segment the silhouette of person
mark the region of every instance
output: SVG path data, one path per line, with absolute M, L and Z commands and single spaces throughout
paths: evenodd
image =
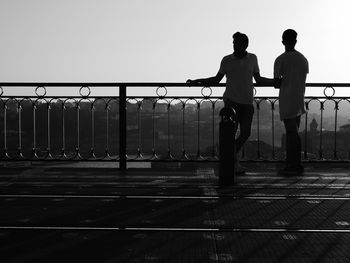
M 223 99 L 225 107 L 233 107 L 236 113 L 236 118 L 240 129 L 240 133 L 235 142 L 236 148 L 236 152 L 239 152 L 244 144 L 250 136 L 251 132 L 251 126 L 254 112 L 253 101 L 253 76 L 257 84 L 258 83 L 271 85 L 274 80 L 262 77 L 260 74 L 257 57 L 255 54 L 246 52 L 249 42 L 247 35 L 239 32 L 233 33 L 233 46 L 234 52 L 224 57 L 221 62 L 219 70 L 216 76 L 192 80 L 191 79 L 187 80 L 187 84 L 216 85 L 226 76 L 226 88 L 223 95 Z M 236 173 L 244 173 L 244 171 L 237 160 L 235 160 Z
M 286 166 L 278 173 L 286 175 L 295 175 L 302 174 L 304 170 L 303 166 L 301 164 L 301 140 L 298 131 L 300 124 L 301 115 L 305 113 L 305 104 L 304 99 L 306 78 L 309 71 L 309 67 L 307 59 L 299 52 L 295 48 L 297 41 L 297 32 L 292 29 L 288 29 L 283 32 L 282 38 L 282 42 L 285 47 L 285 52 L 276 58 L 274 65 L 275 88 L 279 88 L 279 106 L 280 118 L 284 123 L 286 134 Z

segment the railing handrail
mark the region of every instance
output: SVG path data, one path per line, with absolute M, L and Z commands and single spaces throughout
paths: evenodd
M 114 87 L 118 86 L 135 87 L 160 87 L 164 86 L 169 87 L 202 87 L 207 85 L 199 84 L 192 84 L 190 85 L 186 83 L 182 82 L 0 82 L 0 86 L 15 87 L 31 87 L 35 86 L 56 87 L 90 86 L 97 87 Z M 350 87 L 350 83 L 306 83 L 306 87 Z M 220 83 L 213 85 L 208 85 L 211 87 L 225 87 L 227 83 Z M 254 84 L 255 87 L 273 87 L 273 85 L 259 84 Z

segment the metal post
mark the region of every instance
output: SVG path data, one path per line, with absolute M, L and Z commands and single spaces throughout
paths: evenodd
M 119 168 L 120 170 L 125 171 L 127 168 L 126 147 L 126 139 L 127 141 L 126 134 L 127 134 L 126 129 L 127 124 L 126 121 L 126 85 L 123 85 L 119 86 L 119 145 L 119 159 L 120 157 Z
M 237 127 L 235 117 L 235 112 L 233 108 L 226 107 L 220 110 L 220 115 L 221 119 L 219 129 L 219 164 L 219 185 L 227 185 L 234 184 L 235 170 L 236 153 L 235 148 L 235 136 Z

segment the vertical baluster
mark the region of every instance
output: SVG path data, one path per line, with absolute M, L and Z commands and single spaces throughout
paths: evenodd
M 35 103 L 39 103 L 42 99 L 47 105 L 47 102 L 44 97 L 45 97 L 46 93 L 46 88 L 43 86 L 37 86 L 35 89 L 35 93 L 37 97 L 37 99 L 35 102 Z M 36 142 L 36 112 L 37 108 L 35 104 L 34 115 L 34 136 Z M 37 146 L 35 141 L 34 152 L 35 150 L 35 157 L 38 158 L 40 157 L 38 156 L 37 155 Z M 47 150 L 46 156 L 45 155 L 44 160 L 48 155 L 49 151 L 48 153 L 47 148 L 49 147 L 46 147 L 46 152 Z M 47 136 L 49 137 L 49 133 Z M 48 138 L 47 139 L 48 141 Z M 40 147 L 39 148 L 40 150 Z
M 47 157 L 51 159 L 52 158 L 51 151 L 51 115 L 51 101 L 47 102 Z
M 142 101 L 138 101 L 137 104 L 137 114 L 138 132 L 138 140 L 137 153 L 137 157 L 142 157 L 142 146 L 141 131 L 142 127 L 141 126 L 141 117 Z
M 274 160 L 276 159 L 275 152 L 275 130 L 274 117 L 275 105 L 275 101 L 271 101 L 271 105 L 272 119 L 272 159 Z
M 34 100 L 32 109 L 33 111 L 33 146 L 32 151 L 34 159 L 37 159 L 38 158 L 37 153 L 37 149 L 36 132 L 36 111 L 37 109 L 36 104 L 36 100 L 35 102 Z
M 3 95 L 3 89 L 0 85 L 0 97 Z M 1 100 L 1 102 L 5 105 L 4 99 L 0 98 Z M 4 148 L 2 149 L 5 154 L 5 144 L 4 143 Z M 4 135 L 6 133 L 4 130 Z M 3 156 L 5 157 L 6 155 Z
M 119 138 L 120 146 L 119 150 L 120 164 L 120 170 L 124 171 L 125 170 L 127 169 L 127 160 L 126 149 L 127 145 L 126 144 L 127 136 L 127 132 L 126 128 L 127 124 L 127 117 L 126 100 L 127 96 L 126 85 L 120 85 L 119 88 L 119 116 L 120 114 L 119 121 L 120 119 L 119 128 Z
M 257 155 L 258 159 L 261 159 L 260 146 L 260 113 L 259 115 L 260 111 L 260 102 L 262 101 L 258 100 L 256 104 L 257 112 Z
M 110 157 L 109 142 L 109 114 L 110 108 L 108 103 L 107 102 L 105 106 L 106 116 L 106 137 L 105 154 L 105 158 L 110 158 L 111 156 Z
M 76 152 L 75 157 L 77 158 L 81 158 L 80 151 L 80 102 L 82 101 L 79 101 L 77 102 L 76 103 L 77 122 L 77 139 Z
M 305 105 L 306 109 L 305 120 L 305 126 L 304 143 L 304 159 L 307 160 L 308 158 L 307 153 L 308 155 L 308 114 L 309 106 L 309 102 L 306 102 Z
M 168 143 L 167 149 L 168 147 L 167 152 L 167 157 L 168 159 L 172 159 L 171 149 L 170 134 L 170 105 L 171 105 L 169 101 L 168 100 L 167 109 L 167 145 Z
M 186 103 L 182 101 L 182 158 L 187 159 L 185 147 L 185 111 Z
M 18 122 L 18 154 L 19 158 L 23 158 L 22 151 L 22 124 L 21 119 L 22 107 L 19 101 L 17 101 L 17 106 Z
M 200 102 L 197 101 L 197 158 L 200 158 L 201 157 L 200 140 Z
M 62 104 L 61 120 L 62 122 L 62 147 L 61 152 L 62 158 L 66 158 L 65 147 L 66 147 L 65 138 L 65 109 L 66 111 L 65 101 L 63 101 Z
M 154 100 L 152 104 L 152 132 L 153 136 L 152 143 L 152 158 L 157 158 L 155 147 L 156 147 L 155 144 L 156 139 L 155 128 L 155 124 L 156 120 L 155 111 L 157 100 Z
M 214 159 L 216 157 L 215 144 L 215 106 L 216 102 L 215 101 L 211 101 L 212 105 L 212 158 Z
M 33 104 L 33 109 L 32 107 L 33 113 L 33 149 L 32 147 L 33 157 L 35 159 L 39 158 L 38 157 L 36 153 L 36 146 L 37 148 L 36 141 L 36 105 L 36 101 L 34 101 Z
M 339 101 L 335 101 L 335 118 L 334 135 L 334 159 L 336 160 L 338 159 L 337 152 L 337 123 L 338 115 L 339 105 Z
M 4 104 L 4 154 L 6 158 L 9 158 L 7 146 L 7 107 L 8 109 L 7 104 L 8 101 L 7 100 Z
M 95 101 L 93 101 L 90 105 L 90 109 L 91 127 L 91 141 L 90 156 L 91 158 L 95 158 L 96 157 L 95 154 L 95 109 L 94 105 Z M 108 121 L 108 118 L 107 119 Z
M 321 120 L 320 121 L 320 133 L 319 150 L 319 159 L 323 159 L 323 115 L 324 105 L 324 101 L 320 101 Z

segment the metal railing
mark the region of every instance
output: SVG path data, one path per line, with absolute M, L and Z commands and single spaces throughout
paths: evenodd
M 121 169 L 126 169 L 127 162 L 150 162 L 171 161 L 178 162 L 199 161 L 214 162 L 218 161 L 218 134 L 219 112 L 223 105 L 221 95 L 225 84 L 220 84 L 214 87 L 189 86 L 183 83 L 0 83 L 0 146 L 2 150 L 0 160 L 5 161 L 19 160 L 30 161 L 118 161 Z M 307 89 L 321 89 L 321 95 L 305 97 L 305 103 L 308 113 L 303 116 L 300 131 L 303 143 L 303 160 L 308 161 L 350 161 L 350 128 L 347 124 L 350 111 L 350 95 L 335 96 L 335 91 L 350 87 L 350 83 L 307 83 Z M 284 126 L 279 120 L 277 95 L 260 95 L 256 94 L 254 100 L 255 111 L 251 136 L 240 155 L 242 160 L 253 161 L 284 161 Z M 256 91 L 264 93 L 265 86 L 256 85 Z M 221 89 L 219 96 L 211 94 L 217 89 Z

